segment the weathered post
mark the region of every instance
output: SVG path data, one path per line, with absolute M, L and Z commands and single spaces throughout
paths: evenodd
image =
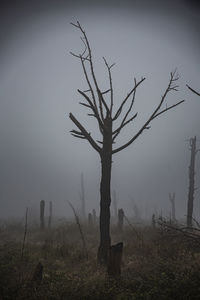
M 40 202 L 40 230 L 44 230 L 45 226 L 44 214 L 45 210 L 45 202 L 46 201 L 42 200 Z
M 49 216 L 48 223 L 48 227 L 50 230 L 52 223 L 52 201 L 50 201 L 49 204 Z
M 123 231 L 124 216 L 124 212 L 123 209 L 119 209 L 118 212 L 118 227 L 119 231 Z
M 121 272 L 121 266 L 123 250 L 123 243 L 121 242 L 115 245 L 111 246 L 110 246 L 108 258 L 107 271 L 109 276 L 113 277 L 117 277 L 120 276 Z

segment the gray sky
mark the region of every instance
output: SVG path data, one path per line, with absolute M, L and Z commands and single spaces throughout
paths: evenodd
M 97 78 L 104 89 L 108 87 L 107 74 L 103 63 L 102 56 L 106 57 L 110 63 L 115 62 L 113 70 L 113 82 L 115 90 L 115 102 L 117 106 L 132 86 L 134 76 L 138 78 L 147 77 L 137 93 L 135 111 L 139 113 L 137 120 L 122 132 L 118 145 L 128 140 L 149 116 L 160 99 L 168 83 L 170 71 L 177 69 L 180 76 L 179 91 L 168 96 L 167 103 L 171 104 L 183 99 L 185 103 L 152 122 L 151 129 L 147 131 L 127 149 L 113 156 L 112 189 L 116 189 L 119 205 L 131 215 L 133 199 L 141 209 L 145 208 L 149 215 L 155 210 L 163 209 L 164 215 L 168 214 L 170 207 L 168 192 L 177 192 L 177 207 L 179 216 L 184 216 L 186 212 L 188 181 L 189 147 L 186 140 L 196 134 L 199 140 L 199 123 L 200 99 L 186 89 L 186 82 L 199 91 L 200 63 L 200 11 L 197 1 L 84 1 L 84 5 L 79 1 L 45 1 L 15 1 L 12 5 L 5 2 L 1 8 L 0 93 L 0 135 L 1 139 L 0 162 L 0 201 L 1 205 L 0 216 L 24 215 L 25 207 L 38 207 L 40 200 L 53 201 L 57 214 L 69 216 L 71 212 L 66 203 L 67 199 L 73 202 L 75 207 L 79 208 L 80 174 L 84 172 L 87 210 L 99 207 L 100 159 L 87 142 L 72 138 L 69 132 L 74 127 L 67 115 L 72 111 L 94 136 L 99 137 L 95 121 L 87 116 L 87 111 L 78 104 L 81 99 L 77 92 L 78 88 L 87 88 L 79 62 L 68 51 L 80 52 L 82 48 L 79 32 L 69 24 L 78 19 L 86 31 L 92 47 Z M 195 206 L 195 215 L 199 217 L 199 193 L 196 191 Z M 196 186 L 200 182 L 199 167 L 200 159 L 197 158 Z

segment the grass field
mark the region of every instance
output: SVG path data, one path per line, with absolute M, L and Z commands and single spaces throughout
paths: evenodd
M 63 220 L 56 223 L 52 229 L 41 232 L 37 226 L 28 226 L 23 256 L 21 252 L 24 233 L 24 224 L 14 222 L 1 225 L 0 234 L 0 299 L 4 300 L 11 299 L 38 299 L 42 300 L 49 299 L 86 299 L 90 300 L 101 299 L 173 299 L 200 299 L 200 245 L 198 239 L 194 241 L 178 231 L 168 230 L 160 226 L 154 229 L 149 225 L 141 225 L 136 227 L 124 226 L 123 233 L 119 233 L 115 225 L 111 226 L 112 243 L 123 241 L 124 247 L 121 278 L 115 279 L 108 278 L 105 269 L 97 264 L 96 257 L 99 235 L 97 226 L 91 227 L 82 224 L 88 255 L 85 255 L 77 225 L 73 222 Z M 39 262 L 43 265 L 42 280 L 33 278 L 36 267 Z

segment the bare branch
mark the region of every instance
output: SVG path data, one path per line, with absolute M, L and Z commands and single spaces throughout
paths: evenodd
M 111 98 L 110 102 L 111 100 L 110 105 L 110 114 L 112 117 L 113 102 L 113 88 L 112 81 L 111 68 L 116 64 L 111 64 L 113 65 L 109 66 L 105 58 L 103 56 L 103 59 L 107 68 L 109 77 L 110 89 L 111 95 L 110 100 Z
M 95 116 L 98 122 L 100 128 L 103 129 L 104 127 L 103 123 L 99 115 L 99 113 L 95 105 L 96 104 L 93 104 L 89 97 L 82 91 L 78 89 L 78 91 L 86 100 L 89 104 L 88 107 L 91 108 L 94 113 Z M 86 104 L 85 106 L 87 106 Z
M 178 75 L 177 77 L 176 71 L 170 73 L 170 78 L 169 83 L 162 97 L 160 102 L 152 114 L 149 118 L 137 133 L 126 143 L 120 147 L 112 151 L 112 154 L 116 153 L 124 149 L 134 142 L 142 133 L 145 129 L 147 129 L 150 122 L 161 114 L 167 111 L 184 102 L 184 100 L 181 101 L 165 109 L 160 112 L 159 111 L 168 93 L 172 90 L 176 90 L 176 86 L 175 85 L 174 87 L 174 82 L 178 80 Z
M 122 124 L 113 132 L 114 135 L 112 141 L 113 143 L 114 141 L 121 131 L 122 127 L 123 128 L 132 121 L 136 118 L 138 113 L 135 114 L 135 115 L 128 120 Z
M 90 105 L 80 102 L 78 103 L 88 108 L 92 109 Z
M 111 89 L 109 89 L 103 92 L 101 92 L 102 95 L 107 93 L 111 91 Z
M 184 102 L 186 100 L 182 100 L 180 101 L 175 104 L 170 106 L 156 114 L 153 118 L 153 119 L 157 117 L 163 113 L 173 108 L 174 107 L 175 107 L 180 104 Z
M 129 92 L 121 104 L 115 115 L 113 119 L 113 121 L 117 119 L 121 113 L 122 111 L 122 109 L 125 104 L 129 98 L 132 94 L 137 88 L 145 79 L 146 78 L 142 78 L 136 85 L 134 85 L 133 89 Z
M 85 137 L 94 149 L 99 153 L 101 152 L 101 149 L 96 143 L 91 136 L 82 125 L 73 115 L 71 112 L 69 115 L 70 118 L 79 129 L 84 137 Z
M 186 83 L 186 85 L 188 88 L 189 89 L 194 93 L 198 95 L 199 97 L 200 95 L 200 93 L 196 91 L 188 85 Z

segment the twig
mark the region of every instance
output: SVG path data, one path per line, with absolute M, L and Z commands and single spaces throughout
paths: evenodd
M 128 224 L 132 229 L 136 235 L 138 239 L 140 239 L 142 242 L 142 239 L 134 227 L 129 220 L 125 214 L 124 213 L 124 217 Z
M 83 248 L 86 258 L 88 258 L 88 253 L 85 240 L 81 225 L 79 219 L 78 214 L 77 214 L 75 209 L 71 202 L 67 200 L 67 201 L 71 208 L 74 214 L 75 220 L 79 230 L 80 234 L 82 240 Z

